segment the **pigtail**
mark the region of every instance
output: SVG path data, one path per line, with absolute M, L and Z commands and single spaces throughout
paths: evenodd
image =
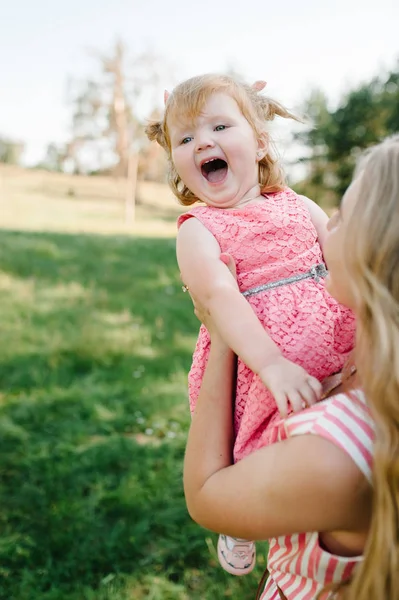
M 279 192 L 286 186 L 284 173 L 278 157 L 278 154 L 274 146 L 267 129 L 266 123 L 274 120 L 276 116 L 301 122 L 301 119 L 296 116 L 285 108 L 284 106 L 261 93 L 266 84 L 264 81 L 257 81 L 251 86 L 244 84 L 243 87 L 256 115 L 256 119 L 253 124 L 257 132 L 259 139 L 263 140 L 264 144 L 267 149 L 266 153 L 259 162 L 259 185 L 263 194 Z
M 150 141 L 156 141 L 164 150 L 168 152 L 168 147 L 165 136 L 163 125 L 163 121 L 157 120 L 159 121 L 153 121 L 148 124 L 145 128 L 145 132 L 147 136 Z
M 276 101 L 269 98 L 258 93 L 257 96 L 257 103 L 263 116 L 265 121 L 273 121 L 277 115 L 278 116 L 287 119 L 291 119 L 301 123 L 303 121 L 295 115 L 289 111 L 282 105 Z
M 175 168 L 172 160 L 169 146 L 165 135 L 163 121 L 151 121 L 145 128 L 145 132 L 149 140 L 157 142 L 167 153 L 168 163 L 168 182 L 172 191 L 182 206 L 190 206 L 199 200 L 194 195 L 183 183 Z

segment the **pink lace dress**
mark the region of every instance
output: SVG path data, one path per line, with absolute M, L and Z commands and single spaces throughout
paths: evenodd
M 308 272 L 311 268 L 324 262 L 316 231 L 305 203 L 295 192 L 287 188 L 280 192 L 265 196 L 263 202 L 246 206 L 240 209 L 224 210 L 206 206 L 196 206 L 179 218 L 178 227 L 187 219 L 195 217 L 214 235 L 222 251 L 230 253 L 235 258 L 239 288 L 243 292 L 264 284 Z M 334 300 L 325 289 L 324 279 L 307 278 L 251 295 L 247 298 L 257 316 L 285 357 L 306 369 L 310 374 L 320 380 L 341 370 L 348 353 L 353 349 L 355 325 L 352 313 Z M 258 448 L 271 443 L 275 426 L 280 419 L 274 399 L 260 379 L 238 358 L 234 425 L 236 436 L 233 459 L 239 460 Z M 189 390 L 190 410 L 194 411 L 210 349 L 210 337 L 205 327 L 201 326 L 189 375 Z

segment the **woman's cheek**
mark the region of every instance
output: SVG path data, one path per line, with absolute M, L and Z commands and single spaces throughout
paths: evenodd
M 340 301 L 341 292 L 340 288 L 342 283 L 341 279 L 342 269 L 341 259 L 342 249 L 340 245 L 341 240 L 338 238 L 340 237 L 336 228 L 329 231 L 325 241 L 323 252 L 328 274 L 325 280 L 325 285 L 328 292 L 335 298 Z
M 326 289 L 331 296 L 341 304 L 351 309 L 354 309 L 354 301 L 352 295 L 351 284 L 346 265 L 341 259 L 330 261 L 329 266 L 329 271 L 327 276 L 325 279 L 325 285 Z

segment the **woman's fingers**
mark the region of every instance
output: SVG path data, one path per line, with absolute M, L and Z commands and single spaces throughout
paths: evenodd
M 220 255 L 220 259 L 228 268 L 231 274 L 233 275 L 234 279 L 237 279 L 237 273 L 235 261 L 231 255 L 227 253 L 221 253 Z

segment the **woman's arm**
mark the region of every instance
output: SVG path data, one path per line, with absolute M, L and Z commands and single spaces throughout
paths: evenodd
M 369 522 L 369 487 L 364 477 L 349 456 L 330 441 L 314 435 L 297 436 L 257 451 L 235 465 L 232 464 L 233 432 L 233 420 L 232 398 L 234 375 L 234 357 L 210 324 L 205 323 L 212 332 L 211 350 L 188 438 L 184 468 L 184 487 L 188 509 L 193 519 L 206 528 L 237 537 L 249 539 L 262 539 L 306 531 L 363 531 Z
M 198 482 L 206 482 L 213 474 L 215 469 L 219 470 L 233 462 L 234 433 L 233 428 L 233 409 L 235 397 L 235 378 L 236 358 L 233 352 L 226 345 L 220 336 L 215 334 L 212 339 L 208 361 L 201 384 L 200 397 L 204 400 L 197 403 L 195 411 L 195 426 L 190 428 L 185 457 L 185 481 L 190 480 L 190 474 L 196 473 L 195 478 Z M 211 461 L 200 459 L 196 455 L 197 450 L 204 444 L 212 457 Z M 217 423 L 217 427 L 211 427 L 207 433 L 210 415 L 212 420 Z M 186 489 L 187 501 L 190 495 L 191 485 Z M 223 436 L 219 435 L 219 429 L 223 429 Z

